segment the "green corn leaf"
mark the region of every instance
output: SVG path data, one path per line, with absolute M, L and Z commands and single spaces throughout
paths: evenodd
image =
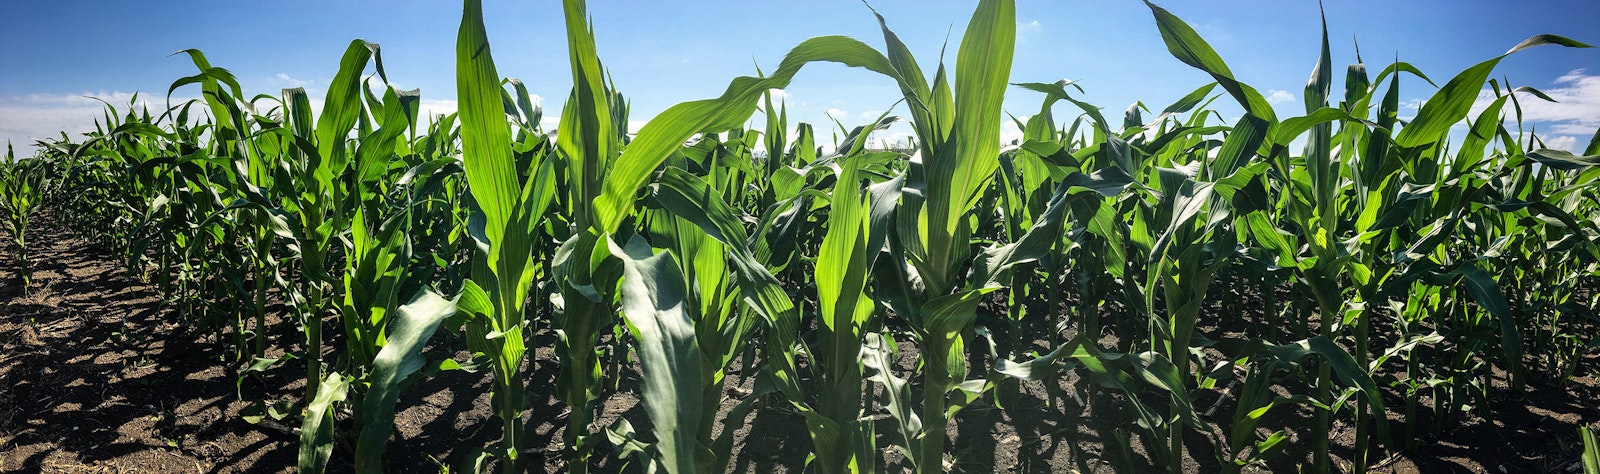
M 1152 11 L 1163 39 L 1172 55 L 1184 63 L 1207 73 L 1243 106 L 1246 112 L 1271 122 L 1277 122 L 1276 116 L 1271 106 L 1260 93 L 1250 86 L 1237 81 L 1221 57 L 1198 34 L 1192 27 L 1176 16 L 1147 0 L 1146 4 Z
M 1585 474 L 1600 474 L 1600 439 L 1597 439 L 1597 429 L 1584 426 L 1579 428 L 1582 439 L 1583 446 L 1582 463 Z
M 1015 4 L 1008 0 L 986 0 L 979 3 L 963 36 L 957 59 L 954 95 L 955 122 L 951 137 L 955 146 L 940 147 L 925 165 L 928 173 L 929 215 L 932 225 L 941 225 L 953 236 L 967 209 L 972 209 L 982 190 L 993 178 L 999 163 L 997 156 L 1000 144 L 999 136 L 1005 88 L 1009 81 L 1015 46 Z
M 823 323 L 832 333 L 849 340 L 838 341 L 842 346 L 859 347 L 859 326 L 872 310 L 872 304 L 863 293 L 866 286 L 871 254 L 877 254 L 876 249 L 867 248 L 869 232 L 868 209 L 857 178 L 860 156 L 853 156 L 840 161 L 839 179 L 834 188 L 829 214 L 829 225 L 816 259 L 816 282 Z M 831 363 L 855 363 L 855 356 L 848 361 L 832 361 Z
M 1483 161 L 1485 150 L 1497 129 L 1501 126 L 1500 119 L 1501 110 L 1509 96 L 1502 96 L 1489 104 L 1480 114 L 1462 143 L 1460 152 L 1455 157 L 1451 164 L 1451 168 L 1454 175 L 1463 175 L 1478 166 Z
M 651 188 L 654 199 L 667 210 L 694 225 L 725 247 L 738 279 L 737 283 L 742 294 L 752 307 L 767 323 L 770 329 L 768 342 L 773 350 L 769 350 L 770 363 L 778 366 L 772 374 L 778 378 L 777 387 L 793 400 L 802 399 L 797 377 L 794 373 L 793 339 L 799 329 L 799 311 L 777 278 L 755 257 L 746 240 L 745 233 L 734 210 L 729 207 L 718 192 L 702 179 L 675 167 L 665 169 Z
M 1573 170 L 1600 165 L 1600 153 L 1591 153 L 1585 156 L 1579 156 L 1565 150 L 1547 149 L 1542 148 L 1526 153 L 1530 157 L 1542 164 L 1558 170 Z
M 316 124 L 318 150 L 322 159 L 331 169 L 318 173 L 330 179 L 342 171 L 349 158 L 345 149 L 347 136 L 363 113 L 361 105 L 362 96 L 361 76 L 369 60 L 376 62 L 379 75 L 384 74 L 378 45 L 361 40 L 353 40 L 347 48 L 341 60 L 340 67 L 329 87 L 324 101 L 323 111 Z
M 1500 326 L 1503 358 L 1511 377 L 1514 390 L 1521 390 L 1523 382 L 1522 360 L 1525 351 L 1520 330 L 1517 325 L 1516 317 L 1512 312 L 1499 285 L 1489 273 L 1475 264 L 1469 264 L 1463 266 L 1457 271 L 1462 279 L 1469 295 L 1498 321 Z
M 1270 132 L 1272 145 L 1285 146 L 1315 126 L 1324 125 L 1331 121 L 1362 122 L 1347 112 L 1338 108 L 1324 107 L 1303 116 L 1289 118 L 1273 125 Z
M 1096 197 L 1114 197 L 1132 182 L 1132 178 L 1118 168 L 1112 167 L 1098 171 L 1093 175 L 1075 173 L 1061 182 L 1052 195 L 1043 214 L 1036 216 L 1033 224 L 1017 242 L 996 246 L 986 250 L 974 261 L 969 280 L 980 286 L 999 286 L 1006 280 L 1012 267 L 1045 256 L 1060 238 L 1065 219 L 1065 215 L 1074 200 Z
M 510 131 L 501 99 L 500 78 L 491 55 L 486 32 L 483 25 L 481 0 L 467 0 L 457 43 L 457 83 L 463 165 L 473 196 L 486 217 L 486 228 L 492 233 L 491 240 L 506 228 L 518 199 L 520 187 L 514 160 L 512 156 Z
M 922 423 L 917 414 L 917 405 L 912 395 L 910 381 L 895 375 L 892 371 L 894 367 L 893 359 L 897 355 L 896 344 L 892 335 L 885 333 L 870 333 L 866 335 L 862 358 L 863 365 L 871 371 L 869 378 L 883 386 L 883 398 L 881 402 L 890 415 L 896 422 L 895 426 L 903 442 L 897 446 L 906 457 L 914 458 L 916 453 L 908 448 L 922 430 Z
M 919 144 L 924 151 L 931 150 L 930 146 L 943 145 L 950 123 L 942 121 L 954 111 L 938 110 L 941 104 L 933 99 L 935 91 L 931 89 L 921 68 L 904 43 L 889 29 L 883 16 L 874 10 L 874 14 L 878 19 L 887 47 L 887 57 L 901 79 L 899 83 L 904 97 L 908 99 L 913 125 L 917 130 L 917 135 L 928 142 Z
M 676 259 L 669 251 L 653 255 L 648 244 L 636 236 L 624 248 L 610 242 L 612 254 L 622 258 L 623 276 L 619 291 L 623 316 L 634 339 L 643 378 L 642 402 L 651 421 L 656 438 L 656 464 L 668 472 L 696 472 L 695 453 L 698 438 L 697 423 L 702 408 L 701 351 L 695 340 L 695 324 L 686 301 L 688 288 Z
M 1344 349 L 1325 336 L 1318 336 L 1271 349 L 1285 360 L 1299 360 L 1302 355 L 1315 353 L 1325 359 L 1342 382 L 1361 391 L 1371 404 L 1373 413 L 1384 413 L 1383 398 L 1370 374 Z M 1387 420 L 1382 416 L 1373 418 L 1378 424 L 1380 437 L 1387 438 L 1388 431 Z M 1386 439 L 1381 439 L 1383 445 L 1390 446 L 1391 442 Z
M 309 404 L 301 427 L 299 447 L 299 462 L 298 467 L 300 472 L 323 472 L 332 453 L 334 425 L 334 404 L 346 400 L 350 380 L 334 371 L 320 385 L 316 398 Z
M 1311 134 L 1305 146 L 1304 160 L 1313 188 L 1313 204 L 1326 232 L 1332 233 L 1335 211 L 1338 174 L 1332 148 L 1332 124 L 1320 121 L 1310 127 Z M 1331 92 L 1332 70 L 1325 14 L 1322 14 L 1321 47 L 1317 63 L 1304 90 L 1304 101 L 1306 113 L 1311 114 L 1327 106 Z
M 935 339 L 954 340 L 960 338 L 963 332 L 969 327 L 976 316 L 976 309 L 984 295 L 1001 289 L 1001 287 L 985 287 L 981 288 L 963 290 L 929 300 L 921 310 L 925 321 L 923 328 L 925 339 Z M 951 366 L 947 368 L 949 374 L 965 377 L 965 354 L 954 357 L 948 357 Z
M 1559 36 L 1546 34 L 1535 36 L 1523 41 L 1500 56 L 1484 61 L 1461 72 L 1449 81 L 1429 99 L 1425 102 L 1413 121 L 1395 137 L 1395 143 L 1403 147 L 1412 148 L 1433 144 L 1444 139 L 1450 127 L 1466 117 L 1480 90 L 1494 68 L 1505 56 L 1540 45 L 1559 45 L 1568 47 L 1585 48 L 1592 46 Z
M 596 216 L 600 229 L 606 232 L 614 232 L 626 215 L 631 212 L 635 195 L 658 165 L 694 134 L 725 131 L 741 124 L 754 112 L 758 99 L 763 92 L 775 88 L 785 88 L 805 64 L 821 61 L 835 62 L 854 67 L 861 67 L 895 78 L 897 74 L 887 58 L 864 43 L 842 36 L 825 36 L 806 40 L 791 50 L 770 77 L 736 77 L 719 98 L 681 103 L 671 107 L 656 116 L 642 128 L 617 160 L 606 179 L 603 192 L 596 201 Z
M 651 194 L 662 206 L 675 214 L 696 224 L 713 238 L 726 245 L 734 245 L 744 249 L 748 236 L 734 209 L 730 207 L 720 193 L 699 177 L 676 167 L 666 167 L 650 186 Z
M 1266 120 L 1247 114 L 1241 118 L 1224 141 L 1217 154 L 1216 159 L 1206 167 L 1206 172 L 1214 181 L 1231 176 L 1242 167 L 1248 164 L 1266 139 L 1270 125 Z
M 455 314 L 455 302 L 425 288 L 399 309 L 387 328 L 387 343 L 374 359 L 367 393 L 363 399 L 361 409 L 361 431 L 357 440 L 355 462 L 358 471 L 376 473 L 385 471 L 382 459 L 385 446 L 394 428 L 394 409 L 400 392 L 401 382 L 422 368 L 426 361 L 422 351 L 442 321 Z
M 1141 378 L 1146 382 L 1170 394 L 1170 400 L 1176 403 L 1176 413 L 1184 423 L 1196 423 L 1199 419 L 1193 408 L 1190 398 L 1187 394 L 1183 379 L 1190 374 L 1180 374 L 1176 365 L 1166 355 L 1152 351 L 1133 355 L 1131 369 L 1133 373 Z
M 591 201 L 601 192 L 599 188 L 622 142 L 613 113 L 613 93 L 607 86 L 605 75 L 599 60 L 592 30 L 589 26 L 585 2 L 581 0 L 565 0 L 564 5 L 567 37 L 574 87 L 570 98 L 562 114 L 557 143 L 570 161 L 568 185 L 572 187 L 571 198 L 576 225 L 586 228 L 591 221 Z
M 1503 54 L 1509 55 L 1527 49 L 1543 45 L 1557 45 L 1575 48 L 1593 48 L 1594 46 L 1557 35 L 1549 34 L 1540 34 L 1529 38 L 1521 42 Z
M 1200 87 L 1181 98 L 1163 110 L 1161 116 L 1157 116 L 1157 121 L 1163 116 L 1188 112 L 1205 100 L 1205 99 L 1219 83 L 1213 82 Z

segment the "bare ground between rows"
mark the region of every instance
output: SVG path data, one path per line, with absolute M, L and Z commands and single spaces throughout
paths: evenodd
M 225 361 L 227 342 L 188 334 L 151 286 L 126 273 L 116 259 L 52 225 L 46 217 L 33 230 L 35 277 L 31 294 L 22 295 L 5 254 L 0 259 L 0 365 L 0 472 L 197 472 L 260 473 L 293 472 L 298 442 L 292 431 L 244 422 L 239 414 L 255 401 L 295 400 L 304 388 L 303 372 L 290 366 L 239 382 L 233 364 Z M 1068 397 L 1050 399 L 1039 381 L 1019 385 L 1020 396 L 1003 411 L 985 397 L 961 413 L 950 430 L 951 469 L 967 472 L 1113 472 L 1112 465 L 1100 459 L 1126 455 L 1138 466 L 1150 463 L 1140 446 L 1124 447 L 1111 434 L 1129 419 L 1109 393 L 1085 408 Z M 1417 452 L 1382 459 L 1379 472 L 1559 472 L 1575 459 L 1576 426 L 1600 423 L 1600 385 L 1592 375 L 1600 362 L 1593 356 L 1571 383 L 1539 382 L 1520 395 L 1496 387 L 1491 418 L 1457 418 L 1440 438 L 1428 437 Z M 389 452 L 390 468 L 397 472 L 437 472 L 439 462 L 457 466 L 497 439 L 501 427 L 489 408 L 489 376 L 446 371 L 412 388 L 401 398 Z M 736 430 L 732 472 L 800 472 L 810 448 L 802 416 L 780 403 L 763 404 Z M 530 405 L 525 416 L 531 469 L 561 472 L 560 447 L 568 409 L 552 397 L 557 369 L 549 330 L 534 333 L 527 365 Z M 625 369 L 617 391 L 607 390 L 597 427 L 623 417 L 645 432 L 649 426 L 637 401 L 638 374 Z M 1191 431 L 1189 465 L 1201 471 L 1215 471 L 1214 440 Z M 590 467 L 599 472 L 639 472 L 638 465 L 614 458 L 602 440 Z M 1292 441 L 1305 441 L 1305 420 L 1296 414 L 1268 420 L 1263 428 L 1290 430 Z M 896 471 L 906 468 L 890 437 L 878 436 L 883 470 Z M 432 358 L 460 357 L 461 341 L 444 334 L 429 348 Z M 735 372 L 723 412 L 751 388 L 751 382 Z M 1348 457 L 1354 429 L 1339 425 L 1334 433 L 1341 458 Z M 349 471 L 348 446 L 337 446 L 330 470 Z M 287 332 L 273 335 L 273 347 L 298 349 L 298 336 Z M 899 363 L 905 369 L 916 361 L 915 345 L 902 341 Z M 268 327 L 291 328 L 279 307 Z M 879 433 L 893 433 L 892 420 L 879 415 Z M 1082 383 L 1071 375 L 1056 381 L 1065 389 Z M 1229 410 L 1219 410 L 1211 421 L 1225 423 Z M 1292 460 L 1272 468 L 1294 469 Z M 1206 327 L 1224 334 L 1231 328 Z

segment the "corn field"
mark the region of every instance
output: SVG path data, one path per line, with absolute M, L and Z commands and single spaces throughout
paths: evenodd
M 351 41 L 317 111 L 303 88 L 250 92 L 198 50 L 183 51 L 195 68 L 168 89 L 202 97 L 157 108 L 110 104 L 91 134 L 40 141 L 37 155 L 0 166 L 0 208 L 11 266 L 28 288 L 28 218 L 46 212 L 79 237 L 113 252 L 127 272 L 147 279 L 191 334 L 208 338 L 241 383 L 278 372 L 305 378 L 303 392 L 258 403 L 247 422 L 288 424 L 299 436 L 298 470 L 410 471 L 387 455 L 404 393 L 455 370 L 488 375 L 494 443 L 462 448 L 439 469 L 514 473 L 542 469 L 548 449 L 564 471 L 725 472 L 733 466 L 735 433 L 772 410 L 800 417 L 804 429 L 779 434 L 809 447 L 804 469 L 821 473 L 991 471 L 1001 468 L 960 454 L 983 429 L 960 429 L 962 410 L 994 410 L 1011 420 L 1056 410 L 1112 426 L 1092 451 L 1071 425 L 1037 442 L 1066 445 L 1080 471 L 1365 472 L 1466 415 L 1494 418 L 1489 399 L 1585 374 L 1583 360 L 1600 352 L 1600 180 L 1600 133 L 1577 154 L 1551 148 L 1521 125 L 1522 101 L 1550 99 L 1539 90 L 1492 78 L 1501 59 L 1528 48 L 1590 48 L 1562 36 L 1537 35 L 1450 77 L 1431 76 L 1400 60 L 1335 68 L 1325 28 L 1304 92 L 1304 115 L 1280 118 L 1259 90 L 1236 80 L 1226 63 L 1188 23 L 1152 3 L 1149 11 L 1173 58 L 1214 79 L 1161 110 L 1137 104 L 1118 117 L 1082 100 L 1083 86 L 1011 75 L 1017 24 L 1013 0 L 980 0 L 952 47 L 953 65 L 903 44 L 881 15 L 882 42 L 819 35 L 793 47 L 775 70 L 730 80 L 722 96 L 673 105 L 630 134 L 628 97 L 612 85 L 582 0 L 562 1 L 573 86 L 551 130 L 527 86 L 498 69 L 485 27 L 481 0 L 464 0 L 454 58 L 458 113 L 420 117 L 421 92 L 390 85 L 377 43 Z M 802 70 L 821 61 L 867 70 L 898 86 L 901 111 L 833 133 L 789 120 L 772 90 L 823 79 Z M 532 443 L 525 417 L 530 404 L 553 398 L 569 410 L 555 447 Z M 601 403 L 619 390 L 633 393 L 643 411 L 602 424 Z M 903 150 L 870 147 L 871 137 L 897 123 L 911 126 L 915 139 Z M 1413 119 L 1400 118 L 1401 88 L 1434 91 Z M 1037 98 L 1039 109 L 1020 119 L 1000 108 L 1007 95 Z M 528 383 L 534 365 L 559 367 L 555 385 Z M 1024 137 L 1003 143 L 999 131 L 1013 121 Z M 1586 469 L 1600 471 L 1592 430 Z M 1235 104 L 1245 113 L 1230 121 L 1217 108 Z M 1493 93 L 1487 108 L 1473 109 L 1483 89 Z M 1351 446 L 1333 439 L 1353 429 Z

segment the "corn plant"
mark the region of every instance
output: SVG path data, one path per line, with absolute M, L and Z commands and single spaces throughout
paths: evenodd
M 531 253 L 533 228 L 550 202 L 550 165 L 543 165 L 524 183 L 513 156 L 510 131 L 501 102 L 500 77 L 496 71 L 483 28 L 481 3 L 466 1 L 457 44 L 457 83 L 460 107 L 462 163 L 473 200 L 482 215 L 473 215 L 473 237 L 477 242 L 477 254 L 472 273 L 472 287 L 480 288 L 490 306 L 469 325 L 476 349 L 490 355 L 495 376 L 494 411 L 500 418 L 504 435 L 498 452 L 503 472 L 520 472 L 521 422 L 525 387 L 521 377 L 526 334 L 525 307 L 536 263 Z M 581 417 L 575 409 L 572 417 Z
M 0 218 L 3 218 L 9 238 L 8 250 L 24 295 L 28 294 L 32 279 L 27 234 L 30 220 L 42 204 L 41 195 L 44 191 L 44 169 L 32 162 L 18 162 L 9 143 L 4 164 L 0 166 Z
M 1596 430 L 1586 426 L 1579 428 L 1583 446 L 1583 452 L 1581 461 L 1585 474 L 1591 474 L 1600 473 L 1600 440 L 1597 440 Z
M 1588 46 L 1560 36 L 1538 35 L 1439 84 L 1398 58 L 1372 77 L 1360 55 L 1337 76 L 1325 21 L 1300 115 L 1283 118 L 1184 21 L 1148 1 L 1159 34 L 1174 57 L 1212 79 L 1159 111 L 1135 102 L 1115 122 L 1073 81 L 1011 83 L 1016 12 L 1010 0 L 979 0 L 958 44 L 954 66 L 925 70 L 880 14 L 881 49 L 843 36 L 819 36 L 797 44 L 772 70 L 734 79 L 719 97 L 673 105 L 628 135 L 629 104 L 604 68 L 585 1 L 561 2 L 572 87 L 550 131 L 527 85 L 496 70 L 479 0 L 465 0 L 455 46 L 459 114 L 419 118 L 421 94 L 390 85 L 376 44 L 356 39 L 347 46 L 319 116 L 304 89 L 248 96 L 231 73 L 193 49 L 182 52 L 196 72 L 173 82 L 167 95 L 197 86 L 201 98 L 160 107 L 110 105 L 85 137 L 41 140 L 37 158 L 0 163 L 0 211 L 27 292 L 27 219 L 44 205 L 65 227 L 118 256 L 129 273 L 149 280 L 191 336 L 211 338 L 243 382 L 280 367 L 305 367 L 305 393 L 252 405 L 245 418 L 300 416 L 299 468 L 313 473 L 348 461 L 359 472 L 382 472 L 400 394 L 421 378 L 449 369 L 492 368 L 490 405 L 501 436 L 491 447 L 466 446 L 458 461 L 515 473 L 535 468 L 523 410 L 533 398 L 552 397 L 570 409 L 559 441 L 564 470 L 586 472 L 600 457 L 629 458 L 651 472 L 718 472 L 732 465 L 735 434 L 759 408 L 778 405 L 804 419 L 809 467 L 824 473 L 889 469 L 878 444 L 894 444 L 907 471 L 952 470 L 949 431 L 961 410 L 986 398 L 1012 418 L 1035 416 L 1023 387 L 1044 386 L 1043 404 L 1078 418 L 1118 415 L 1102 439 L 1117 470 L 1145 469 L 1128 443 L 1142 443 L 1151 466 L 1180 473 L 1213 455 L 1225 473 L 1298 464 L 1321 473 L 1335 469 L 1334 425 L 1353 425 L 1355 471 L 1468 413 L 1489 417 L 1499 372 L 1511 388 L 1572 377 L 1589 351 L 1600 262 L 1594 181 L 1600 170 L 1600 134 L 1580 154 L 1554 150 L 1522 125 L 1523 100 L 1552 100 L 1540 90 L 1488 78 L 1503 57 L 1537 45 Z M 863 68 L 894 82 L 914 137 L 908 149 L 873 149 L 868 143 L 901 118 L 888 113 L 853 128 L 836 120 L 831 153 L 818 146 L 829 133 L 789 121 L 789 107 L 773 97 L 813 61 Z M 600 402 L 637 371 L 642 416 L 595 427 Z M 1044 96 L 1036 114 L 1013 119 L 1022 139 L 1001 144 L 1002 101 L 1011 86 Z M 524 365 L 546 330 L 559 368 L 555 387 L 529 387 Z M 1400 83 L 1415 78 L 1438 88 L 1412 121 L 1400 120 Z M 1296 409 L 1311 413 L 1303 442 L 1266 420 Z M 429 361 L 424 347 L 464 345 L 471 361 Z M 1391 443 L 1385 404 L 1403 403 L 1404 443 Z M 271 299 L 281 297 L 293 315 L 280 327 L 268 327 Z M 1245 113 L 1229 121 L 1212 103 L 1232 99 Z M 1075 426 L 1057 435 L 1084 462 Z M 1212 436 L 1216 450 L 1205 454 L 1184 440 Z M 730 385 L 754 390 L 728 401 Z M 465 338 L 433 338 L 441 327 Z

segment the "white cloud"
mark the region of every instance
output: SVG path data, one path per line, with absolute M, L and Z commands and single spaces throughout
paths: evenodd
M 303 87 L 309 85 L 310 81 L 299 79 L 280 72 L 274 75 L 275 78 L 291 87 Z
M 138 94 L 135 102 L 135 93 L 119 91 L 103 91 L 74 94 L 31 94 L 23 96 L 0 97 L 0 142 L 11 141 L 19 156 L 32 156 L 35 140 L 59 138 L 64 131 L 74 141 L 81 140 L 81 134 L 95 130 L 95 121 L 104 119 L 104 101 L 116 107 L 120 113 L 125 113 L 131 100 L 139 108 L 147 108 L 152 116 L 160 116 L 168 102 L 159 94 Z M 458 112 L 457 100 L 423 99 L 419 105 L 419 128 L 428 125 L 435 116 Z M 323 97 L 310 95 L 309 100 L 313 116 L 319 116 L 323 107 Z M 190 109 L 191 120 L 208 113 L 202 104 Z M 171 97 L 170 104 L 177 106 L 194 98 L 186 97 Z M 278 74 L 278 79 L 286 81 L 297 80 L 284 74 Z M 547 116 L 548 126 L 553 128 L 555 119 Z M 264 107 L 259 113 L 266 113 L 269 107 Z M 541 99 L 535 96 L 535 104 Z
M 1017 126 L 1015 122 L 1007 120 L 1002 123 L 1000 135 L 1002 145 L 1007 145 L 1022 139 L 1023 133 L 1021 129 Z
M 1296 98 L 1294 94 L 1287 91 L 1272 89 L 1268 89 L 1266 99 L 1269 103 L 1273 104 L 1288 103 L 1293 102 Z
M 456 100 L 422 99 L 419 104 L 419 124 L 430 123 L 432 118 L 438 115 L 448 115 L 457 112 L 459 108 Z
M 1570 151 L 1579 154 L 1578 141 L 1576 137 L 1563 135 L 1550 138 L 1544 140 L 1545 146 L 1554 149 L 1560 149 Z
M 1517 94 L 1517 99 L 1522 111 L 1523 127 L 1536 129 L 1541 135 L 1549 134 L 1546 144 L 1555 147 L 1556 142 L 1565 143 L 1570 139 L 1572 143 L 1567 149 L 1572 149 L 1579 146 L 1577 137 L 1590 137 L 1600 126 L 1600 91 L 1600 75 L 1592 75 L 1585 69 L 1575 69 L 1557 78 L 1547 86 L 1538 88 L 1556 102 L 1547 101 L 1528 93 Z M 1490 89 L 1481 91 L 1470 112 L 1469 118 L 1475 119 L 1495 98 Z M 1502 112 L 1509 125 L 1515 124 L 1515 109 L 1508 103 Z
M 1418 112 L 1426 102 L 1426 99 L 1420 98 L 1415 98 L 1398 103 L 1400 104 L 1396 114 L 1398 119 L 1406 123 L 1414 120 Z
M 80 139 L 82 133 L 93 131 L 97 120 L 103 120 L 105 105 L 100 99 L 114 106 L 122 113 L 126 113 L 131 100 L 137 108 L 148 108 L 153 116 L 163 112 L 166 105 L 162 96 L 119 91 L 85 92 L 76 94 L 31 94 L 24 96 L 0 97 L 0 141 L 10 141 L 19 156 L 31 156 L 34 149 L 33 142 L 37 140 L 59 138 L 62 132 L 66 132 L 69 138 L 75 141 Z M 173 96 L 171 104 L 179 104 L 188 99 Z
M 848 115 L 848 112 L 844 110 L 835 108 L 830 108 L 825 111 L 826 115 L 836 117 Z
M 1027 43 L 1031 37 L 1036 36 L 1041 30 L 1041 24 L 1037 19 L 1030 21 L 1018 21 L 1016 25 L 1016 43 Z

